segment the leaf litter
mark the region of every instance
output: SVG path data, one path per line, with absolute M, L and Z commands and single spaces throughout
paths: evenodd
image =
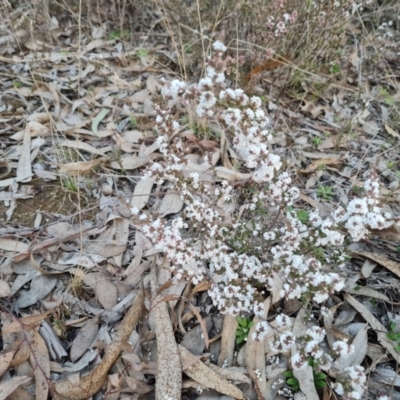
M 131 209 L 155 212 L 167 220 L 179 214 L 185 205 L 178 194 L 149 178 L 141 180 L 142 167 L 162 157 L 153 136 L 154 104 L 160 88 L 161 76 L 171 76 L 171 70 L 158 62 L 155 54 L 166 55 L 173 69 L 175 60 L 167 44 L 151 48 L 148 55 L 137 56 L 141 48 L 132 48 L 122 54 L 114 40 L 88 39 L 79 53 L 73 46 L 65 52 L 35 40 L 26 42 L 24 54 L 17 53 L 14 42 L 1 59 L 9 77 L 18 77 L 18 84 L 3 76 L 1 80 L 3 94 L 0 112 L 2 142 L 0 168 L 1 203 L 0 252 L 3 351 L 0 355 L 0 399 L 23 393 L 33 393 L 39 398 L 85 399 L 101 391 L 111 396 L 113 388 L 136 397 L 154 391 L 154 381 L 144 374 L 155 376 L 155 398 L 182 398 L 182 387 L 210 389 L 237 399 L 246 398 L 236 382 L 245 382 L 259 398 L 275 398 L 277 391 L 273 384 L 289 366 L 287 354 L 276 355 L 278 363 L 272 364 L 268 360 L 272 353 L 269 345 L 252 340 L 253 327 L 242 349 L 246 368 L 238 372 L 231 368 L 240 362 L 235 341 L 237 326 L 236 318 L 225 316 L 222 331 L 218 332 L 211 316 L 215 313 L 205 292 L 211 283 L 206 282 L 194 287 L 161 277 L 164 260 L 141 235 L 132 218 Z M 392 141 L 398 139 L 398 128 L 388 121 L 381 90 L 363 92 L 363 100 L 375 102 L 370 109 L 358 110 L 355 101 L 349 106 L 335 95 L 323 104 L 307 98 L 298 109 L 287 110 L 276 102 L 275 107 L 288 117 L 284 134 L 291 140 L 289 162 L 298 169 L 300 180 L 307 179 L 301 194 L 304 208 L 323 211 L 333 206 L 332 200 L 348 201 L 367 165 L 373 164 L 384 179 L 387 190 L 385 199 L 388 209 L 398 212 L 399 189 L 398 156 Z M 398 232 L 378 232 L 371 243 L 362 243 L 353 253 L 354 278 L 342 298 L 354 310 L 345 317 L 338 311 L 343 307 L 341 298 L 333 296 L 329 303 L 331 315 L 320 323 L 327 329 L 327 346 L 337 339 L 348 338 L 359 350 L 352 357 L 337 360 L 328 374 L 333 378 L 347 367 L 371 362 L 376 369 L 369 382 L 398 386 L 398 377 L 390 367 L 399 357 L 395 342 L 387 338 L 389 317 L 382 313 L 386 306 L 398 314 Z M 235 152 L 222 133 L 221 150 L 217 141 L 197 138 L 191 131 L 185 136 L 192 149 L 190 168 L 184 173 L 199 172 L 202 178 L 214 181 L 244 182 L 252 176 L 235 170 Z M 45 203 L 58 203 L 57 212 L 38 205 L 38 180 L 56 183 L 63 193 L 46 199 Z M 306 399 L 318 398 L 310 367 L 296 376 Z M 282 283 L 276 276 L 276 284 L 266 307 L 269 318 L 281 305 L 280 291 Z M 151 336 L 157 348 L 153 361 L 146 361 L 141 349 Z M 359 257 L 368 258 L 386 269 L 364 267 L 362 276 L 357 271 Z M 300 335 L 307 327 L 297 306 L 293 331 Z M 199 153 L 212 152 L 215 177 L 200 160 Z M 319 186 L 332 186 L 334 198 L 325 198 L 315 190 Z M 27 32 L 17 31 L 14 36 L 0 36 L 1 46 L 24 36 Z M 116 374 L 118 361 L 130 359 L 130 367 Z M 23 66 L 37 59 L 38 69 L 27 74 Z M 356 122 L 348 136 L 342 133 L 350 119 Z M 217 204 L 222 208 L 229 214 L 228 204 Z M 178 323 L 186 334 L 177 334 Z M 23 214 L 35 217 L 33 224 Z M 144 301 L 151 306 L 143 311 Z M 197 348 L 198 355 L 188 351 Z M 84 63 L 78 67 L 77 57 Z M 357 65 L 353 54 L 353 68 Z

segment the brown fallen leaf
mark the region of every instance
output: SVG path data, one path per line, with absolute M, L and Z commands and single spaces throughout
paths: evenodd
M 131 334 L 140 319 L 144 304 L 144 290 L 143 285 L 139 290 L 131 307 L 125 316 L 115 336 L 114 341 L 109 344 L 106 348 L 104 356 L 102 360 L 91 373 L 79 379 L 79 383 L 67 379 L 53 384 L 56 398 L 72 400 L 82 400 L 90 397 L 99 391 L 103 384 L 107 376 L 108 371 L 118 358 Z
M 197 382 L 209 388 L 217 391 L 224 394 L 240 400 L 245 400 L 246 398 L 240 389 L 235 386 L 219 375 L 199 360 L 196 362 L 192 363 L 188 368 L 184 370 L 184 373 Z M 189 359 L 193 361 L 193 354 L 188 351 L 187 349 L 180 345 L 178 345 L 180 356 L 182 363 L 186 363 Z
M 150 279 L 153 296 L 152 301 L 157 341 L 157 350 L 158 372 L 156 382 L 156 400 L 163 400 L 167 398 L 170 400 L 181 400 L 182 377 L 181 368 L 181 362 L 167 306 L 161 294 L 157 294 L 158 288 L 158 283 L 155 262 L 153 262 L 151 268 L 150 275 Z
M 48 381 L 50 377 L 50 360 L 48 350 L 45 342 L 39 333 L 40 332 L 35 332 L 31 345 L 30 363 L 35 377 L 35 383 L 36 389 L 35 391 L 37 399 L 47 399 L 49 390 L 49 385 Z
M 89 161 L 85 162 L 81 161 L 77 162 L 73 162 L 64 164 L 59 164 L 57 165 L 60 171 L 60 173 L 65 174 L 69 176 L 73 176 L 75 175 L 88 173 L 103 162 L 103 158 L 99 158 Z
M 311 173 L 317 170 L 322 166 L 339 164 L 341 162 L 341 158 L 322 158 L 324 159 L 319 159 L 312 162 L 307 168 L 303 170 L 299 170 L 299 172 L 306 174 L 307 173 Z
M 29 330 L 35 328 L 40 325 L 45 318 L 53 311 L 49 310 L 39 314 L 21 318 L 17 319 L 17 318 L 9 325 L 3 329 L 2 334 L 16 332 L 20 332 Z

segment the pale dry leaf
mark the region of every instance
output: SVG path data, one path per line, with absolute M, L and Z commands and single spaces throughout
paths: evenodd
M 225 314 L 224 319 L 222 332 L 221 339 L 221 349 L 217 364 L 221 367 L 225 366 L 229 367 L 232 366 L 236 341 L 236 334 L 238 323 L 235 317 L 229 314 Z
M 185 374 L 197 382 L 207 387 L 208 388 L 213 389 L 228 396 L 241 400 L 245 400 L 246 398 L 240 389 L 219 375 L 214 371 L 199 360 L 193 363 L 191 362 L 189 367 L 184 370 Z M 189 360 L 193 360 L 193 356 L 187 349 L 182 346 L 178 345 L 179 348 L 180 358 L 183 364 Z
M 230 169 L 226 167 L 220 166 L 219 166 L 215 168 L 216 175 L 220 178 L 226 179 L 229 183 L 242 180 L 246 180 L 251 178 L 252 174 L 246 173 L 242 173 L 238 171 Z
M 32 172 L 31 159 L 30 151 L 31 145 L 31 133 L 29 124 L 27 124 L 24 135 L 21 154 L 18 163 L 16 172 L 17 180 L 20 182 L 30 182 L 33 174 Z
M 30 363 L 32 368 L 35 379 L 36 392 L 36 399 L 47 399 L 49 388 L 48 380 L 50 379 L 50 362 L 48 350 L 46 344 L 41 336 L 39 332 L 35 332 L 31 345 Z
M 133 330 L 139 321 L 144 305 L 144 289 L 142 285 L 131 307 L 125 316 L 115 336 L 114 341 L 109 344 L 106 348 L 104 356 L 101 362 L 97 365 L 93 371 L 79 380 L 79 384 L 77 385 L 68 380 L 59 381 L 53 384 L 55 391 L 59 399 L 78 400 L 82 400 L 92 396 L 100 390 L 107 376 L 108 371 L 118 358 L 130 336 Z
M 335 377 L 337 372 L 345 372 L 346 368 L 356 365 L 361 365 L 364 359 L 367 354 L 368 348 L 368 339 L 367 332 L 369 328 L 366 324 L 364 327 L 359 330 L 356 336 L 352 342 L 352 344 L 354 347 L 354 352 L 349 355 L 339 357 L 332 365 L 332 370 L 328 371 L 330 376 Z
M 92 124 L 91 126 L 93 133 L 97 136 L 99 136 L 98 129 L 99 124 L 103 121 L 104 118 L 108 115 L 111 110 L 110 108 L 102 108 L 96 117 L 92 120 Z
M 300 369 L 294 369 L 293 372 L 294 377 L 299 381 L 301 391 L 305 396 L 306 400 L 320 400 L 314 384 L 313 374 L 313 370 L 311 366 L 307 365 Z M 293 326 L 293 333 L 294 337 L 303 335 L 307 328 L 304 322 L 306 315 L 306 310 L 303 306 L 300 310 L 296 318 L 295 322 Z M 292 350 L 292 356 L 298 351 L 295 347 Z
M 154 185 L 154 180 L 149 177 L 145 177 L 140 180 L 136 185 L 134 191 L 131 202 L 131 207 L 140 210 L 146 205 L 149 199 L 153 185 Z
M 17 299 L 15 303 L 19 308 L 23 308 L 28 307 L 34 304 L 39 300 L 41 300 L 47 296 L 53 289 L 58 282 L 58 278 L 51 275 L 37 275 L 32 281 L 29 290 L 21 290 Z
M 388 125 L 385 124 L 385 128 L 388 133 L 392 136 L 396 138 L 400 138 L 400 137 L 399 133 L 394 130 Z
M 104 156 L 105 152 L 110 150 L 109 148 L 103 149 L 98 149 L 94 147 L 87 143 L 77 140 L 76 141 L 70 140 L 65 140 L 61 142 L 60 141 L 59 146 L 63 146 L 80 150 L 86 151 L 86 152 L 99 155 Z
M 246 374 L 246 370 L 245 368 L 237 367 L 226 368 L 220 367 L 214 364 L 210 363 L 208 366 L 209 368 L 225 379 L 229 381 L 251 384 L 251 380 Z
M 167 396 L 169 400 L 181 400 L 182 375 L 181 370 L 181 362 L 180 357 L 168 311 L 167 303 L 163 301 L 162 295 L 157 295 L 158 285 L 155 262 L 152 263 L 150 275 L 150 279 L 153 296 L 152 301 L 157 340 L 157 351 L 158 371 L 156 383 L 156 400 L 164 400 Z
M 169 214 L 174 214 L 179 212 L 182 208 L 184 203 L 180 195 L 176 191 L 168 190 L 162 200 L 158 211 L 159 215 L 160 219 L 161 218 Z
M 249 376 L 252 378 L 259 400 L 268 400 L 271 396 L 267 383 L 265 356 L 265 344 L 266 338 L 262 341 L 257 341 L 253 339 L 253 334 L 256 334 L 257 323 L 260 322 L 260 318 L 256 316 L 253 320 L 254 324 L 250 329 L 245 347 L 245 360 Z M 264 302 L 264 312 L 266 318 L 271 304 L 272 298 L 269 296 Z
M 3 250 L 18 253 L 20 253 L 28 251 L 29 247 L 30 247 L 28 243 L 24 243 L 24 242 L 11 239 L 4 238 L 0 238 L 0 249 Z
M 32 381 L 32 377 L 28 376 L 16 376 L 8 380 L 2 381 L 0 384 L 0 400 L 7 400 L 9 397 L 19 386 L 28 384 Z
M 123 154 L 121 158 L 121 160 L 111 162 L 111 167 L 115 169 L 126 169 L 124 170 L 134 169 L 142 167 L 147 164 L 150 160 L 151 159 L 147 156 L 139 156 L 132 154 Z
M 116 218 L 115 221 L 115 239 L 118 245 L 122 246 L 126 246 L 127 242 L 128 242 L 129 230 L 129 220 L 125 218 Z M 114 256 L 114 259 L 115 263 L 118 267 L 122 267 L 122 260 L 123 254 L 121 253 L 119 254 Z
M 0 298 L 5 297 L 11 296 L 10 295 L 10 287 L 8 283 L 3 280 L 0 279 Z
M 99 330 L 99 325 L 98 318 L 94 317 L 86 322 L 86 323 L 79 331 L 73 341 L 71 345 L 70 358 L 72 362 L 76 362 L 90 347 L 93 343 L 96 337 Z
M 107 310 L 112 309 L 118 302 L 118 294 L 116 286 L 110 281 L 110 277 L 104 274 L 100 273 L 89 273 L 83 276 L 83 282 L 91 287 L 95 292 L 96 298 L 103 307 Z
M 387 334 L 387 330 L 383 324 L 375 318 L 371 312 L 362 304 L 349 294 L 345 293 L 344 295 L 344 299 L 361 314 L 361 315 L 370 325 L 377 335 L 377 338 L 381 345 L 386 348 L 396 361 L 396 362 L 400 363 L 400 354 L 395 350 L 394 345 L 396 342 L 388 339 L 386 335 Z

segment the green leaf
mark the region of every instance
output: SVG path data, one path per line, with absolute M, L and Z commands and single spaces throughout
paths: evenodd
M 293 377 L 293 371 L 289 370 L 288 371 L 284 371 L 282 374 L 284 377 L 289 378 Z
M 108 108 L 102 108 L 96 117 L 93 119 L 92 124 L 92 131 L 97 135 L 95 136 L 99 136 L 98 131 L 98 126 L 111 110 Z
M 389 327 L 390 331 L 394 332 L 396 327 L 396 323 L 393 321 L 391 321 L 389 325 Z
M 390 333 L 387 333 L 387 338 L 392 340 L 396 340 L 397 336 L 397 333 L 392 332 L 388 332 Z
M 321 372 L 322 373 L 318 373 L 314 375 L 314 379 L 317 380 L 322 380 L 327 378 L 327 375 Z
M 317 380 L 313 383 L 315 383 L 315 387 L 318 388 L 324 388 L 326 385 L 326 381 L 324 380 Z

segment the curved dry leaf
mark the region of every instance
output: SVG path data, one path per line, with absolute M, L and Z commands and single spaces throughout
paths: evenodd
M 115 336 L 115 340 L 107 346 L 103 359 L 95 368 L 92 372 L 79 380 L 79 385 L 69 380 L 58 381 L 54 385 L 55 392 L 61 399 L 76 400 L 82 400 L 90 397 L 99 391 L 103 384 L 107 376 L 108 371 L 118 358 L 131 334 L 140 319 L 144 304 L 144 289 L 141 287 L 131 307 L 125 316 Z
M 95 339 L 99 330 L 98 318 L 96 317 L 89 320 L 79 331 L 72 343 L 70 353 L 70 358 L 72 362 L 76 362 L 90 347 Z
M 30 383 L 32 379 L 32 377 L 26 376 L 17 376 L 5 381 L 4 381 L 0 383 L 0 400 L 7 400 L 10 395 L 20 386 L 24 384 L 24 385 Z
M 47 399 L 49 390 L 49 385 L 48 381 L 50 377 L 50 362 L 48 350 L 45 342 L 39 333 L 35 332 L 31 345 L 30 363 L 35 377 L 35 383 L 36 389 L 35 391 L 37 399 Z
M 124 218 L 117 218 L 115 221 L 115 241 L 116 239 L 118 245 L 126 245 L 128 241 L 129 231 L 129 220 Z M 120 267 L 122 266 L 122 261 L 123 253 L 114 256 L 114 260 L 117 266 Z
M 380 264 L 399 277 L 400 277 L 400 264 L 381 255 L 376 253 L 368 252 L 363 252 L 356 251 L 351 253 L 354 254 L 364 256 Z
M 95 154 L 103 156 L 105 152 L 110 151 L 110 148 L 100 149 L 98 149 L 94 147 L 87 143 L 79 141 L 80 140 L 65 140 L 61 142 L 60 141 L 59 146 L 63 146 L 77 149 L 85 151 L 89 153 Z
M 307 168 L 303 170 L 299 170 L 299 172 L 307 174 L 307 173 L 311 173 L 316 171 L 317 170 L 322 166 L 338 164 L 341 163 L 341 159 L 340 154 L 339 156 L 332 158 L 324 158 L 313 161 Z
M 240 400 L 245 400 L 246 398 L 242 392 L 235 386 L 219 375 L 199 360 L 195 362 L 192 362 L 195 356 L 182 346 L 178 345 L 181 360 L 183 365 L 189 362 L 190 366 L 184 370 L 185 374 L 197 382 L 211 389 Z
M 8 369 L 12 361 L 17 350 L 18 349 L 14 348 L 0 355 L 0 376 L 1 378 Z
M 224 319 L 221 340 L 221 351 L 217 363 L 219 367 L 225 366 L 229 367 L 233 364 L 234 352 L 236 341 L 236 333 L 238 325 L 237 318 L 231 315 L 227 314 L 224 317 Z
M 177 345 L 175 339 L 166 302 L 163 301 L 162 295 L 157 295 L 158 284 L 155 264 L 153 263 L 151 267 L 150 278 L 152 291 L 155 295 L 152 300 L 154 306 L 153 310 L 157 341 L 157 350 L 158 372 L 156 382 L 156 400 L 163 400 L 167 398 L 170 400 L 177 400 L 181 399 L 182 374 L 181 373 L 181 361 Z
M 396 342 L 388 339 L 386 335 L 387 334 L 387 330 L 383 324 L 382 325 L 365 306 L 359 302 L 352 296 L 346 293 L 344 295 L 344 299 L 359 312 L 364 319 L 369 323 L 372 329 L 376 332 L 378 340 L 383 347 L 385 347 L 397 362 L 400 363 L 400 354 L 395 350 L 394 345 Z
M 98 129 L 98 127 L 101 122 L 108 114 L 111 111 L 110 108 L 102 108 L 98 114 L 92 121 L 91 127 L 93 132 L 97 136 L 99 136 Z
M 63 164 L 57 164 L 58 167 L 61 173 L 64 174 L 71 176 L 76 175 L 88 173 L 91 171 L 100 164 L 101 164 L 103 159 L 100 158 L 89 161 L 85 162 L 85 161 L 74 162 Z
M 40 325 L 45 318 L 53 311 L 49 310 L 39 314 L 21 318 L 17 319 L 16 317 L 15 320 L 2 330 L 2 334 L 8 333 L 12 333 L 26 331 L 33 329 Z

